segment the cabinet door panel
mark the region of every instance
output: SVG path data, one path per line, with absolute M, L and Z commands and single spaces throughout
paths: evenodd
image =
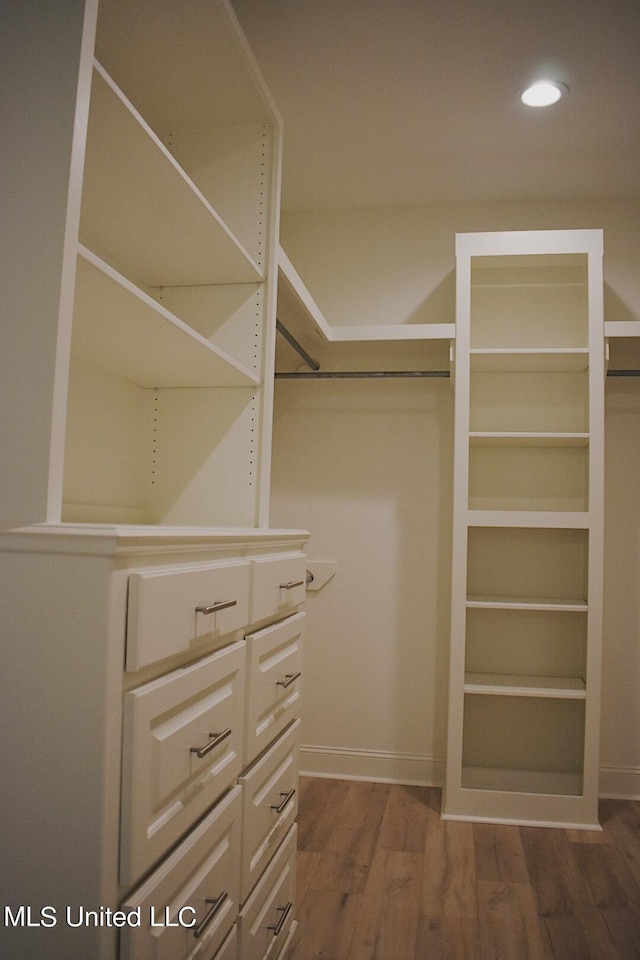
M 245 751 L 246 761 L 251 762 L 272 742 L 299 713 L 302 693 L 302 639 L 305 613 L 298 613 L 276 624 L 246 636 L 248 661 L 247 672 L 247 710 Z
M 127 901 L 121 909 L 135 912 L 140 918 L 140 926 L 123 928 L 121 934 L 121 955 L 123 960 L 210 960 L 228 933 L 235 919 L 239 903 L 239 865 L 241 822 L 241 788 L 236 787 L 219 803 Z
M 249 624 L 249 561 L 234 561 L 226 563 L 202 565 L 189 569 L 149 570 L 132 574 L 129 579 L 126 668 L 132 671 L 170 656 L 188 651 L 206 640 L 223 636 Z
M 242 767 L 243 719 L 243 697 L 245 669 L 245 643 L 240 641 L 188 667 L 180 669 L 125 694 L 124 707 L 121 854 L 121 882 L 128 885 L 156 860 L 171 843 L 175 842 L 221 793 L 235 781 Z
M 277 849 L 278 845 L 297 816 L 298 804 L 297 782 L 298 778 L 298 753 L 300 720 L 296 720 L 266 752 L 240 779 L 243 789 L 243 843 L 241 877 L 241 900 L 245 899 Z

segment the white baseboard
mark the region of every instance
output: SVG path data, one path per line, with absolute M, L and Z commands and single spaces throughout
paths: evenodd
M 310 745 L 300 745 L 300 775 L 341 779 L 373 781 L 426 786 L 440 786 L 444 783 L 445 763 L 444 758 L 437 758 L 416 754 L 402 754 L 380 751 Z
M 599 787 L 599 793 L 601 797 L 615 799 L 640 800 L 640 768 L 629 768 L 607 767 L 603 766 L 600 770 Z
M 445 779 L 445 759 L 418 754 L 402 754 L 390 752 L 314 745 L 300 745 L 300 771 L 302 776 L 308 776 L 442 787 Z M 602 767 L 600 773 L 600 796 L 604 798 L 640 800 L 640 768 Z

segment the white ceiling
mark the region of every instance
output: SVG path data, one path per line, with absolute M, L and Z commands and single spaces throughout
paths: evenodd
M 284 209 L 295 209 L 428 202 L 640 196 L 640 0 L 231 0 L 283 118 L 285 131 L 283 198 Z M 569 86 L 569 97 L 547 110 L 526 108 L 518 100 L 517 89 L 544 74 Z

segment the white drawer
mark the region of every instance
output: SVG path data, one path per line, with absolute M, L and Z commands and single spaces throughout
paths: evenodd
M 298 553 L 278 558 L 268 558 L 253 560 L 251 623 L 258 623 L 264 619 L 286 614 L 305 601 L 306 591 L 306 558 L 304 554 Z
M 246 761 L 251 762 L 271 743 L 298 714 L 301 704 L 302 664 L 302 643 L 305 614 L 300 612 L 280 622 L 253 633 L 247 636 L 247 708 L 245 754 Z
M 228 945 L 225 940 L 235 920 L 239 906 L 239 866 L 241 823 L 241 787 L 235 787 L 215 807 L 147 880 L 122 905 L 122 911 L 134 911 L 132 919 L 140 918 L 140 926 L 121 928 L 121 960 L 211 960 L 224 940 L 226 952 L 222 951 L 221 957 L 235 958 L 235 934 Z
M 281 953 L 287 941 L 295 913 L 296 844 L 297 829 L 295 823 L 248 900 L 243 907 L 238 920 L 240 940 L 239 956 L 244 960 L 275 960 Z
M 231 930 L 218 952 L 211 960 L 241 960 L 238 955 L 238 932 L 235 925 Z M 205 960 L 203 956 L 202 960 Z M 208 956 L 206 960 L 209 960 Z
M 126 670 L 133 671 L 168 657 L 193 650 L 205 641 L 224 636 L 249 624 L 249 596 L 250 564 L 247 559 L 222 563 L 202 564 L 196 566 L 147 570 L 131 574 L 129 580 L 127 626 Z
M 188 830 L 191 825 L 236 779 L 242 768 L 245 668 L 245 642 L 240 641 L 184 668 L 176 670 L 125 694 L 124 705 L 121 853 L 121 884 L 127 885 L 133 882 Z
M 239 780 L 243 787 L 242 807 L 243 841 L 241 876 L 241 901 L 245 900 L 276 851 L 280 842 L 297 817 L 298 803 L 297 783 L 298 779 L 298 748 L 301 721 L 297 719 L 266 752 Z

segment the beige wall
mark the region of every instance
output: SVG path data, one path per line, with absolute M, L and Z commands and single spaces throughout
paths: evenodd
M 337 562 L 336 576 L 320 591 L 309 595 L 303 769 L 323 773 L 441 782 L 445 752 L 452 455 L 452 393 L 448 380 L 279 381 L 276 386 L 271 524 L 306 527 L 311 530 L 310 558 Z M 281 243 L 331 324 L 452 322 L 454 301 L 454 233 L 481 230 L 603 227 L 605 234 L 605 314 L 607 320 L 640 319 L 640 201 L 619 200 L 548 204 L 459 205 L 330 211 L 284 214 Z M 640 794 L 640 505 L 636 479 L 640 474 L 640 380 L 609 380 L 607 388 L 607 518 L 603 719 L 602 728 L 602 790 L 607 793 Z

